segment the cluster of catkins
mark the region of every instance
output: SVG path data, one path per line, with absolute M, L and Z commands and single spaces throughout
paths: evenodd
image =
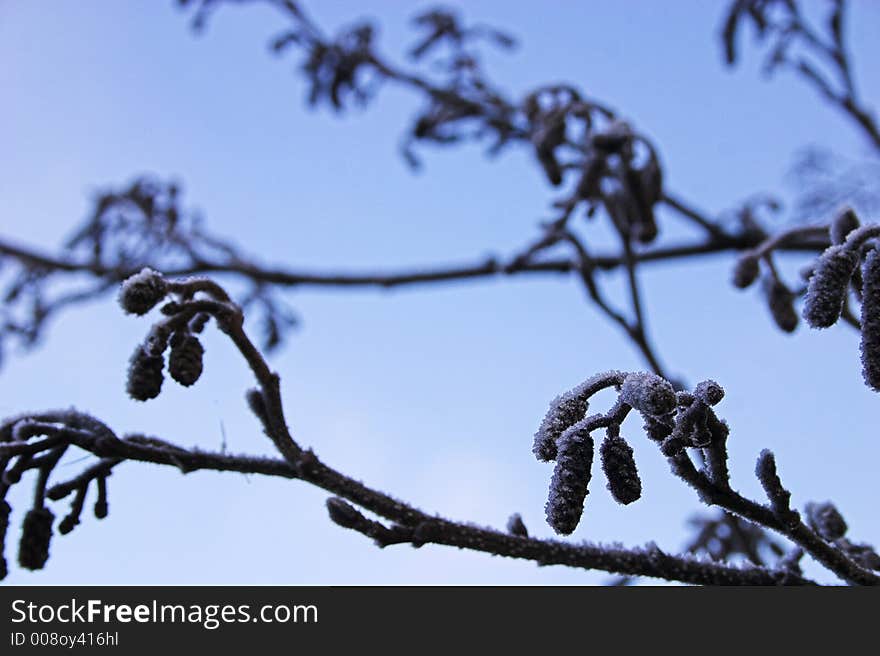
M 47 507 L 41 505 L 28 509 L 22 523 L 18 551 L 18 564 L 23 568 L 30 570 L 41 570 L 49 559 L 55 514 Z M 8 566 L 4 555 L 5 539 L 9 526 L 11 507 L 5 500 L 0 500 L 0 580 L 4 579 L 8 572 Z M 57 524 L 57 532 L 63 535 L 72 531 L 79 521 L 85 495 L 85 488 L 80 488 L 77 492 L 71 511 Z M 94 506 L 94 515 L 99 519 L 107 517 L 108 507 L 103 479 L 99 485 L 99 499 Z M 50 499 L 56 499 L 51 490 L 45 495 Z
M 42 569 L 48 559 L 54 514 L 44 506 L 42 496 L 35 501 L 36 505 L 27 512 L 23 521 L 18 553 L 18 561 L 21 567 L 32 570 Z M 18 463 L 7 468 L 8 461 L 1 463 L 0 492 L 4 492 L 21 479 L 22 472 L 32 461 L 32 456 L 19 456 Z M 4 555 L 6 537 L 10 524 L 11 507 L 0 495 L 0 579 L 4 579 L 8 572 L 8 566 Z
M 559 152 L 569 145 L 568 123 L 580 123 L 583 127 L 582 147 L 585 153 L 583 161 L 578 165 L 580 175 L 574 193 L 576 199 L 588 201 L 592 207 L 601 202 L 621 233 L 644 243 L 651 243 L 659 235 L 653 208 L 662 196 L 662 171 L 653 150 L 623 121 L 611 118 L 607 113 L 580 99 L 576 91 L 567 87 L 548 87 L 533 92 L 524 101 L 523 110 L 530 125 L 530 135 L 536 156 L 550 183 L 556 186 L 562 184 L 565 164 L 559 161 Z M 594 114 L 601 114 L 606 124 L 600 129 L 596 129 Z M 643 163 L 639 163 L 641 146 L 649 152 Z
M 763 289 L 770 314 L 779 329 L 790 334 L 795 331 L 799 323 L 799 319 L 795 306 L 796 294 L 779 278 L 774 267 L 768 265 L 769 273 L 763 277 Z M 733 271 L 732 282 L 738 289 L 745 289 L 751 286 L 760 276 L 760 259 L 769 258 L 769 254 L 760 252 L 750 251 L 739 258 Z
M 880 254 L 879 250 L 880 224 L 861 225 L 852 210 L 845 210 L 831 223 L 830 232 L 832 243 L 821 255 L 813 268 L 808 284 L 803 311 L 804 318 L 812 328 L 826 328 L 838 322 L 851 288 L 861 302 L 860 330 L 861 334 L 861 356 L 862 372 L 865 383 L 876 391 L 880 391 Z
M 574 531 L 580 520 L 590 481 L 594 450 L 592 432 L 604 428 L 606 435 L 600 447 L 602 465 L 612 497 L 621 504 L 629 504 L 641 498 L 642 487 L 631 446 L 620 435 L 621 424 L 631 410 L 639 411 L 645 422 L 645 429 L 649 437 L 660 444 L 661 451 L 671 458 L 687 447 L 714 447 L 715 455 L 708 459 L 709 475 L 722 482 L 727 480 L 725 445 L 728 434 L 727 425 L 716 416 L 711 407 L 723 399 L 723 389 L 712 381 L 703 381 L 691 392 L 676 392 L 671 383 L 659 376 L 647 372 L 628 373 L 612 371 L 594 376 L 554 400 L 535 436 L 533 451 L 539 461 L 556 461 L 545 511 L 548 523 L 558 534 L 567 535 Z M 619 392 L 617 403 L 605 414 L 587 415 L 589 398 L 601 390 L 612 386 Z
M 62 535 L 71 532 L 79 523 L 88 489 L 93 482 L 97 488 L 97 499 L 94 505 L 94 514 L 99 519 L 106 517 L 109 509 L 107 498 L 106 478 L 110 471 L 96 471 L 87 481 L 80 478 L 46 488 L 46 481 L 67 448 L 54 432 L 55 422 L 60 420 L 57 416 L 48 423 L 27 418 L 17 418 L 0 425 L 0 444 L 15 447 L 26 445 L 23 449 L 0 458 L 0 579 L 4 579 L 9 570 L 4 555 L 6 538 L 10 523 L 11 507 L 4 497 L 10 488 L 21 481 L 27 471 L 38 471 L 38 477 L 32 506 L 26 513 L 22 522 L 18 551 L 18 564 L 25 569 L 38 570 L 44 567 L 49 557 L 55 515 L 46 505 L 47 500 L 58 501 L 74 493 L 70 512 L 62 518 L 55 529 Z M 41 442 L 28 440 L 39 436 L 47 437 Z M 72 426 L 82 427 L 73 420 Z
M 164 354 L 169 348 L 168 371 L 172 378 L 181 385 L 192 386 L 202 374 L 204 348 L 196 335 L 202 331 L 207 321 L 207 315 L 199 314 L 187 324 L 171 331 L 165 323 L 156 324 L 142 344 L 138 345 L 130 360 L 127 383 L 127 392 L 134 400 L 145 401 L 159 396 L 164 378 L 163 371 L 165 365 Z M 169 288 L 162 275 L 146 267 L 137 274 L 128 278 L 123 284 L 119 296 L 119 303 L 126 312 L 138 315 L 146 314 L 167 296 Z M 180 309 L 178 304 L 171 302 L 162 307 L 163 313 L 172 315 Z
M 809 278 L 801 316 L 813 328 L 828 328 L 837 322 L 844 311 L 849 294 L 853 293 L 861 303 L 860 318 L 862 374 L 866 384 L 876 391 L 880 391 L 880 253 L 880 224 L 862 225 L 852 208 L 843 208 L 832 221 L 829 230 L 831 244 L 805 274 Z M 773 273 L 767 285 L 768 299 L 771 312 L 781 329 L 791 332 L 797 326 L 797 316 L 794 310 L 794 296 Z M 768 256 L 760 250 L 745 253 L 737 262 L 733 275 L 734 286 L 748 288 L 760 275 L 760 258 Z

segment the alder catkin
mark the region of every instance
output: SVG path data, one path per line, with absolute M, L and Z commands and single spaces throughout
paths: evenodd
M 198 380 L 203 370 L 203 358 L 204 350 L 198 338 L 191 334 L 184 332 L 177 332 L 172 335 L 170 343 L 171 348 L 168 363 L 169 374 L 175 381 L 184 386 L 191 386 Z
M 803 311 L 804 318 L 812 328 L 828 328 L 839 319 L 845 301 L 848 285 L 859 260 L 858 253 L 840 244 L 827 248 L 819 259 L 808 284 Z
M 95 480 L 97 491 L 97 499 L 94 505 L 93 510 L 94 514 L 97 519 L 103 519 L 107 517 L 109 510 L 107 495 L 107 491 L 106 476 L 100 476 Z
M 5 500 L 0 500 L 0 580 L 4 579 L 8 572 L 8 566 L 5 557 L 5 539 L 9 523 L 9 517 L 11 512 L 11 508 Z
M 147 313 L 167 295 L 168 288 L 166 282 L 161 274 L 149 268 L 143 268 L 140 272 L 129 277 L 122 284 L 118 299 L 121 306 L 125 312 L 137 315 L 142 315 Z
M 585 417 L 589 407 L 587 399 L 578 393 L 578 388 L 574 389 L 561 395 L 552 402 L 539 428 L 534 437 L 533 452 L 537 459 L 541 461 L 554 461 L 557 456 L 557 441 L 565 430 Z
M 725 393 L 723 387 L 713 380 L 706 380 L 697 384 L 694 389 L 693 396 L 699 399 L 708 405 L 713 406 L 718 404 L 724 397 Z
M 745 289 L 755 282 L 760 273 L 759 260 L 755 255 L 747 254 L 738 258 L 733 271 L 732 280 L 734 286 L 741 289 Z
M 93 510 L 94 516 L 98 519 L 103 519 L 107 517 L 109 509 L 109 507 L 106 499 L 97 501 L 94 505 Z
M 65 535 L 71 532 L 79 523 L 79 519 L 72 514 L 66 516 L 59 522 L 58 529 L 59 534 Z
M 130 359 L 127 381 L 127 392 L 131 398 L 140 401 L 146 401 L 157 397 L 160 393 L 164 377 L 163 375 L 164 359 L 162 355 L 152 355 L 140 344 Z
M 573 532 L 580 521 L 591 475 L 594 446 L 592 438 L 586 428 L 584 420 L 567 429 L 558 440 L 557 462 L 550 485 L 549 496 L 545 507 L 547 522 L 555 532 L 561 535 L 567 535 Z
M 607 479 L 607 486 L 613 497 L 617 502 L 624 505 L 632 503 L 641 497 L 642 486 L 631 447 L 622 437 L 609 435 L 603 442 L 600 448 L 602 467 Z
M 845 241 L 848 234 L 860 226 L 860 222 L 853 209 L 849 207 L 844 207 L 834 218 L 831 223 L 829 231 L 831 240 L 833 244 L 841 244 Z
M 860 327 L 861 331 L 860 348 L 862 372 L 865 383 L 875 391 L 880 391 L 880 251 L 874 248 L 868 252 L 862 271 L 863 282 Z
M 645 372 L 630 373 L 623 382 L 620 393 L 620 400 L 643 413 L 655 416 L 667 414 L 675 408 L 676 398 L 674 389 L 670 383 L 656 374 Z
M 787 286 L 776 278 L 772 278 L 767 284 L 766 291 L 768 306 L 772 317 L 777 326 L 783 331 L 789 333 L 793 332 L 797 328 L 798 322 L 798 316 L 794 306 L 794 302 L 795 296 Z
M 48 508 L 31 508 L 24 517 L 18 556 L 18 560 L 21 567 L 31 570 L 38 570 L 43 568 L 49 557 L 49 550 L 52 534 L 52 525 L 54 521 L 54 515 Z
M 806 512 L 809 524 L 822 538 L 829 541 L 833 541 L 841 538 L 846 534 L 848 527 L 843 517 L 833 504 L 829 502 L 822 503 L 808 503 L 806 506 Z

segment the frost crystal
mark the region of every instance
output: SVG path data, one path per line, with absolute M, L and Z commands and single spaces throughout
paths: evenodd
M 652 373 L 643 372 L 629 374 L 624 380 L 620 394 L 620 400 L 643 413 L 654 416 L 667 414 L 675 408 L 676 400 L 675 392 L 671 384 L 663 378 Z
M 577 526 L 583 513 L 583 507 L 591 474 L 594 446 L 592 438 L 586 428 L 586 419 L 566 430 L 559 439 L 558 446 L 557 462 L 550 485 L 549 497 L 545 507 L 547 522 L 557 534 L 567 535 L 573 532 Z
M 118 299 L 121 306 L 126 312 L 131 314 L 142 315 L 148 312 L 167 295 L 167 285 L 161 274 L 149 268 L 143 268 L 140 272 L 131 276 L 123 282 Z
M 845 299 L 848 285 L 859 260 L 857 252 L 840 245 L 828 247 L 819 259 L 814 272 L 809 281 L 803 312 L 803 317 L 812 328 L 828 328 L 839 319 Z
M 861 313 L 861 340 L 860 347 L 863 378 L 866 384 L 876 391 L 880 391 L 880 252 L 875 248 L 868 253 L 862 270 L 863 278 L 863 283 Z

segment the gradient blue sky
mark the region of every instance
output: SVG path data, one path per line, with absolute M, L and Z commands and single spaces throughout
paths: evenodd
M 395 145 L 417 101 L 388 87 L 370 109 L 341 116 L 307 111 L 295 61 L 270 58 L 265 43 L 281 24 L 273 11 L 261 7 L 221 9 L 204 35 L 195 37 L 172 1 L 5 1 L 0 4 L 0 144 L 0 208 L 3 235 L 30 244 L 55 248 L 88 210 L 93 191 L 146 172 L 183 181 L 187 203 L 202 210 L 212 231 L 235 238 L 264 262 L 318 269 L 392 267 L 471 260 L 491 253 L 508 254 L 534 236 L 554 194 L 522 148 L 488 161 L 477 146 L 424 152 L 426 169 L 416 176 L 400 160 Z M 552 397 L 599 370 L 642 368 L 630 345 L 587 303 L 574 279 L 523 278 L 393 291 L 295 291 L 286 295 L 304 321 L 285 349 L 273 357 L 295 435 L 332 465 L 435 513 L 499 527 L 517 510 L 535 535 L 550 536 L 542 514 L 551 469 L 530 455 L 532 434 Z M 759 75 L 760 56 L 752 49 L 736 72 L 724 71 L 715 35 L 725 2 L 510 2 L 479 0 L 466 3 L 466 17 L 503 27 L 521 39 L 516 53 L 486 57 L 496 79 L 516 97 L 547 81 L 570 81 L 610 104 L 659 143 L 670 189 L 710 212 L 722 211 L 756 191 L 786 191 L 785 176 L 796 148 L 815 143 L 854 157 L 865 152 L 859 136 L 800 82 L 784 76 L 769 83 Z M 299 483 L 126 464 L 109 480 L 111 514 L 103 523 L 88 517 L 71 535 L 56 538 L 46 571 L 11 571 L 9 583 L 145 584 L 596 583 L 608 575 L 553 568 L 439 547 L 375 549 L 366 539 L 327 521 L 323 492 Z M 880 520 L 870 490 L 877 473 L 876 397 L 859 376 L 857 335 L 845 328 L 783 335 L 774 329 L 757 294 L 731 289 L 729 256 L 646 268 L 645 291 L 652 333 L 669 368 L 693 381 L 713 377 L 729 391 L 719 411 L 733 427 L 730 443 L 734 481 L 746 494 L 761 495 L 752 471 L 759 450 L 772 447 L 797 503 L 834 498 L 858 539 L 880 540 Z M 0 415 L 72 405 L 104 419 L 119 432 L 139 431 L 207 449 L 219 449 L 224 436 L 233 452 L 269 453 L 268 444 L 242 400 L 250 376 L 229 345 L 213 331 L 207 337 L 206 375 L 192 390 L 168 384 L 160 399 L 139 405 L 124 395 L 124 371 L 129 354 L 148 329 L 146 320 L 125 316 L 108 297 L 60 316 L 40 350 L 10 357 L 0 375 Z M 628 427 L 644 482 L 645 497 L 626 509 L 612 503 L 598 475 L 575 538 L 677 549 L 686 538 L 685 520 L 701 506 L 634 424 Z M 379 19 L 384 52 L 397 57 L 413 41 L 406 22 L 425 3 L 333 1 L 306 4 L 319 23 L 333 28 L 365 14 Z M 880 4 L 858 1 L 848 23 L 858 57 L 857 78 L 865 98 L 880 98 L 878 29 Z M 16 525 L 28 504 L 29 486 L 18 486 Z M 666 236 L 683 234 L 675 218 L 664 214 Z M 73 476 L 84 463 L 68 462 L 60 470 Z M 6 557 L 14 561 L 15 533 L 11 534 Z

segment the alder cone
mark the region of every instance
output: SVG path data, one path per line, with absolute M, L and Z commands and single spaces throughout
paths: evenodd
M 175 333 L 171 340 L 171 349 L 169 357 L 169 373 L 174 380 L 184 386 L 191 386 L 199 379 L 203 370 L 203 358 L 204 350 L 198 338 L 190 334 Z

